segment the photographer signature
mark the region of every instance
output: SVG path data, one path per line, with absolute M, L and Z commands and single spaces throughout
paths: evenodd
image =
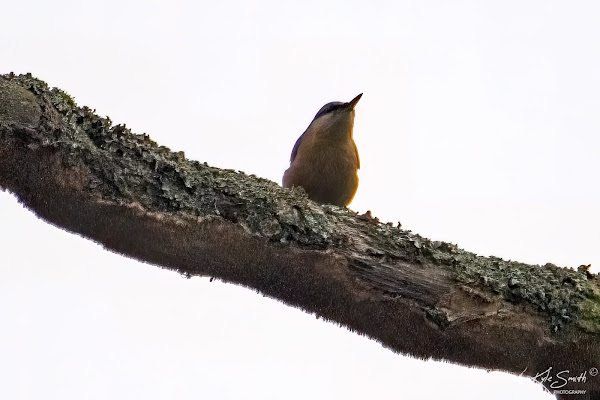
M 569 383 L 585 383 L 587 380 L 587 370 L 579 374 L 580 375 L 571 376 L 569 370 L 565 370 L 558 372 L 554 375 L 552 375 L 552 367 L 547 368 L 549 369 L 537 374 L 534 379 L 538 380 L 542 383 L 550 382 L 550 388 L 555 389 L 559 389 L 564 387 Z

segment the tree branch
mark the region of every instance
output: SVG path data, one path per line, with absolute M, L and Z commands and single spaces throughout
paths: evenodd
M 273 182 L 230 170 L 221 170 L 186 158 L 120 125 L 112 126 L 110 120 L 98 117 L 87 107 L 78 108 L 68 95 L 28 75 L 0 75 L 0 187 L 14 193 L 20 201 L 46 221 L 103 244 L 107 249 L 187 275 L 209 276 L 248 287 L 370 337 L 395 351 L 421 358 L 443 359 L 460 364 L 533 376 L 550 368 L 583 372 L 600 365 L 600 291 L 598 277 L 581 268 L 576 270 L 551 265 L 533 266 L 492 257 L 480 257 L 447 243 L 431 241 L 372 218 L 369 214 L 359 215 L 347 209 L 312 203 L 301 190 L 286 190 Z M 592 391 L 600 389 L 600 379 L 588 375 L 588 381 L 578 386 Z

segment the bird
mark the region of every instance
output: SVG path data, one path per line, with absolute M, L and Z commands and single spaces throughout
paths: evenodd
M 362 92 L 349 102 L 331 102 L 325 105 L 319 110 L 306 130 L 297 140 L 293 148 L 290 159 L 290 166 L 284 173 L 282 181 L 284 188 L 301 187 L 307 192 L 310 199 L 319 203 L 330 204 L 345 207 L 350 204 L 358 188 L 358 178 L 357 171 L 360 167 L 360 161 L 357 148 L 353 138 L 353 130 L 356 105 L 362 96 Z

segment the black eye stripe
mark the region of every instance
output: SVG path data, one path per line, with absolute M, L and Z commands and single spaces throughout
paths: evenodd
M 343 107 L 346 103 L 338 102 L 332 102 L 325 105 L 319 110 L 314 119 L 316 119 L 326 114 L 334 111 Z

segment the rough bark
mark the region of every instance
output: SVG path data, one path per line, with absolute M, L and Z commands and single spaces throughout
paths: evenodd
M 347 209 L 310 202 L 302 190 L 285 190 L 275 183 L 239 172 L 214 168 L 158 145 L 145 135 L 137 135 L 96 115 L 88 107 L 78 107 L 66 93 L 28 75 L 10 75 L 0 76 L 0 187 L 13 193 L 24 205 L 48 222 L 103 244 L 107 249 L 187 275 L 209 276 L 250 288 L 365 335 L 398 352 L 421 358 L 443 359 L 464 365 L 533 376 L 552 367 L 554 372 L 570 370 L 572 376 L 587 371 L 586 383 L 569 383 L 567 388 L 584 388 L 589 393 L 600 388 L 600 378 L 590 374 L 590 368 L 600 368 L 600 290 L 598 277 L 581 268 L 577 270 L 551 265 L 534 266 L 493 257 L 480 257 L 448 243 L 431 241 L 367 215 L 359 215 Z

